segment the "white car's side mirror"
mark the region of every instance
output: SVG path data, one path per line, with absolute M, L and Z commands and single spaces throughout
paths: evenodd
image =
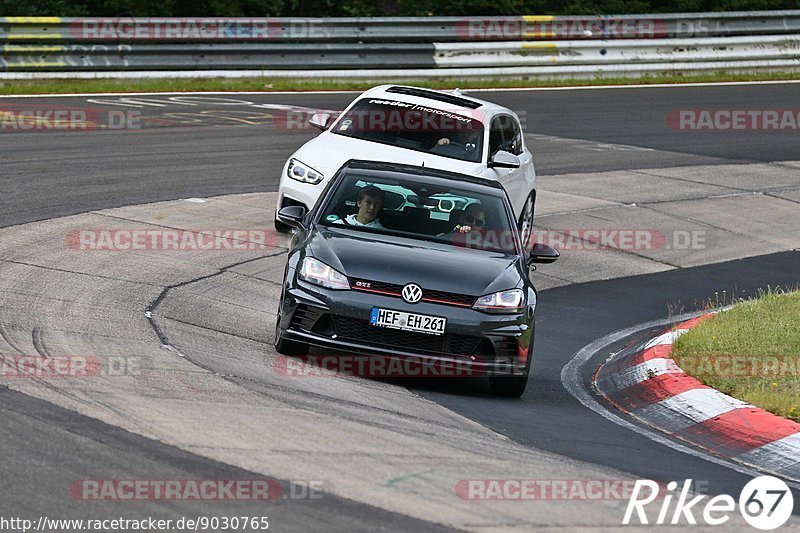
M 488 163 L 488 168 L 519 168 L 521 165 L 518 157 L 504 150 L 498 150 L 490 159 Z
M 311 116 L 308 123 L 312 126 L 323 131 L 327 129 L 332 117 L 332 115 L 328 113 L 316 113 Z

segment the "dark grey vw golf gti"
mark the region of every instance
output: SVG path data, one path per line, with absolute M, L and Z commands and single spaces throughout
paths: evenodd
M 533 263 L 552 263 L 560 254 L 549 246 L 535 245 L 529 253 L 523 248 L 508 197 L 502 187 L 495 181 L 421 167 L 351 160 L 340 169 L 310 212 L 299 206 L 284 207 L 278 214 L 281 221 L 297 229 L 291 244 L 278 313 L 275 347 L 280 354 L 307 355 L 310 345 L 390 359 L 409 358 L 443 364 L 464 365 L 487 378 L 494 394 L 519 397 L 525 390 L 532 361 L 536 292 L 528 277 Z

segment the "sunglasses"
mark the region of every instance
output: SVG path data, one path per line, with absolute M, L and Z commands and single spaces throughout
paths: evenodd
M 485 219 L 482 219 L 476 218 L 470 215 L 465 215 L 465 223 L 468 225 L 474 225 L 478 227 L 482 227 L 485 223 Z

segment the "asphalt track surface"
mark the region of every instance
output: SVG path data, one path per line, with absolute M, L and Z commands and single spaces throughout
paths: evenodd
M 612 466 L 639 476 L 668 480 L 690 478 L 707 482 L 710 492 L 737 494 L 749 478 L 730 469 L 674 450 L 613 424 L 581 405 L 562 387 L 560 370 L 579 349 L 606 334 L 669 314 L 670 309 L 695 310 L 718 292 L 747 296 L 762 287 L 800 283 L 800 253 L 791 252 L 663 273 L 561 287 L 540 293 L 533 376 L 523 400 L 489 398 L 472 388 L 456 389 L 425 383 L 419 393 L 524 444 L 599 464 Z M 277 190 L 277 171 L 287 156 L 314 133 L 276 130 L 272 124 L 234 125 L 223 122 L 186 127 L 161 126 L 132 131 L 0 133 L 0 227 L 104 208 L 178 198 Z M 748 86 L 481 93 L 482 97 L 509 106 L 527 118 L 527 133 L 535 136 L 533 148 L 539 175 L 753 161 L 800 160 L 800 132 L 704 133 L 675 131 L 666 124 L 667 113 L 677 109 L 793 109 L 800 90 L 797 85 Z M 0 389 L 0 445 L 12 459 L 3 466 L 8 479 L 27 480 L 26 488 L 1 504 L 4 509 L 42 514 L 51 509 L 44 479 L 73 479 L 86 465 L 99 463 L 110 472 L 153 473 L 165 478 L 246 477 L 247 473 L 117 430 L 64 410 L 41 409 L 41 402 Z M 338 529 L 367 530 L 379 522 L 390 528 L 435 530 L 437 526 L 344 500 L 326 497 L 324 506 L 316 504 L 296 514 L 289 503 L 269 514 L 288 513 L 281 521 L 306 530 L 321 525 Z M 250 101 L 339 109 L 354 97 L 349 94 L 315 95 L 247 95 Z M 87 107 L 86 98 L 48 99 L 50 105 Z M 583 382 L 588 385 L 590 371 L 609 353 L 599 353 L 584 369 Z M 180 107 L 138 109 L 144 114 L 186 110 Z M 42 103 L 41 99 L 14 99 L 14 104 Z M 800 513 L 800 493 L 795 490 L 795 514 Z M 173 505 L 175 516 L 186 514 Z
M 187 127 L 164 127 L 143 120 L 144 129 L 84 132 L 0 132 L 0 227 L 111 207 L 180 198 L 276 190 L 280 171 L 287 157 L 316 132 L 280 129 L 266 119 L 247 119 L 272 112 L 252 107 L 173 104 L 164 107 L 119 105 L 119 97 L 85 98 L 43 98 L 0 99 L 0 108 L 50 105 L 57 109 L 94 109 L 136 112 Z M 800 130 L 780 131 L 697 132 L 676 130 L 667 125 L 669 114 L 681 109 L 793 109 L 797 106 L 800 84 L 709 87 L 643 88 L 559 91 L 481 92 L 476 95 L 509 107 L 522 116 L 525 132 L 539 137 L 529 139 L 539 175 L 694 165 L 706 165 L 781 160 L 800 160 Z M 284 104 L 329 109 L 342 109 L 354 98 L 353 94 L 299 94 L 295 95 L 249 95 L 235 96 L 256 103 Z M 228 117 L 200 115 L 208 110 L 229 110 Z M 165 97 L 141 97 L 164 102 Z M 236 119 L 255 123 L 248 126 Z
M 420 391 L 427 397 L 521 443 L 590 462 L 618 468 L 644 478 L 663 480 L 693 479 L 701 482 L 713 493 L 738 494 L 750 477 L 699 458 L 692 457 L 616 425 L 586 408 L 567 392 L 561 382 L 561 369 L 576 352 L 596 339 L 630 326 L 667 317 L 671 309 L 677 313 L 697 311 L 724 292 L 742 297 L 755 294 L 759 288 L 795 285 L 800 277 L 800 252 L 789 252 L 667 272 L 560 287 L 541 292 L 537 312 L 535 351 L 533 362 L 533 376 L 521 401 L 513 401 L 477 395 L 468 387 L 453 395 L 451 390 L 437 390 L 428 385 Z M 655 330 L 644 330 L 599 352 L 582 369 L 582 383 L 589 384 L 592 372 L 609 356 L 633 340 L 642 340 Z M 799 491 L 795 490 L 795 513 L 800 512 Z
M 89 472 L 103 472 L 110 479 L 153 479 L 234 480 L 264 479 L 264 476 L 210 460 L 134 434 L 0 386 L 0 431 L 4 463 L 0 517 L 32 517 L 142 520 L 147 517 L 175 522 L 184 517 L 268 517 L 272 529 L 285 530 L 288 523 L 296 531 L 377 531 L 376 525 L 389 530 L 420 531 L 447 531 L 448 528 L 327 494 L 315 499 L 281 499 L 285 495 L 307 493 L 305 488 L 282 483 L 281 498 L 269 502 L 228 500 L 215 502 L 204 501 L 201 507 L 195 502 L 152 501 L 146 502 L 90 502 L 64 497 L 65 491 L 77 479 Z

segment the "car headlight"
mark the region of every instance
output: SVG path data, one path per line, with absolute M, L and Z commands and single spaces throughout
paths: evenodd
M 287 168 L 287 175 L 291 178 L 305 183 L 316 184 L 320 183 L 324 178 L 323 174 L 306 165 L 298 160 L 291 158 Z
M 513 289 L 511 290 L 501 291 L 478 298 L 472 307 L 477 310 L 495 313 L 513 313 L 521 311 L 524 306 L 524 292 L 520 289 Z
M 346 290 L 350 289 L 349 281 L 346 276 L 322 262 L 312 257 L 306 257 L 304 260 L 298 275 L 299 278 L 305 281 L 331 289 Z

